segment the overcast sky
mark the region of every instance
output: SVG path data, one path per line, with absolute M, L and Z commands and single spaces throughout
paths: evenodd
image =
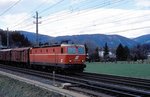
M 35 20 L 33 17 L 35 16 L 35 12 L 38 11 L 40 19 L 39 20 L 39 33 L 42 34 L 53 36 L 73 35 L 90 34 L 108 34 L 106 35 L 116 34 L 131 38 L 139 36 L 146 34 L 150 34 L 150 0 L 0 0 L 0 28 L 5 30 L 5 29 L 9 28 L 9 30 L 22 30 L 26 31 L 35 32 L 35 26 L 34 22 Z

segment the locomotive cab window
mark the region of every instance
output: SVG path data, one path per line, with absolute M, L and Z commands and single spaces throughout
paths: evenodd
M 78 54 L 84 54 L 85 52 L 85 51 L 83 47 L 78 47 Z
M 68 47 L 68 54 L 76 54 L 76 48 L 72 47 Z

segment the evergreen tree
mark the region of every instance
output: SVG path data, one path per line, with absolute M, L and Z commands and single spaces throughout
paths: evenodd
M 125 60 L 129 60 L 130 56 L 130 50 L 126 45 L 124 48 L 124 53 L 125 55 L 124 56 Z
M 86 43 L 84 44 L 85 48 L 85 52 L 87 55 L 88 51 L 88 48 Z
M 29 42 L 28 38 L 23 35 L 18 32 L 20 31 L 9 31 L 9 43 L 10 47 L 22 47 L 31 46 L 32 45 L 30 41 Z M 3 30 L 0 30 L 1 39 L 3 47 L 4 46 L 8 45 L 7 44 L 7 31 Z
M 100 57 L 99 59 L 99 50 L 98 46 L 95 50 L 94 57 L 95 61 L 99 61 Z
M 108 57 L 109 53 L 109 49 L 107 45 L 107 43 L 105 43 L 104 50 L 104 58 Z
M 136 48 L 134 48 L 134 52 L 137 57 L 137 59 L 142 60 L 143 60 L 147 58 L 147 53 L 146 49 L 143 48 L 143 46 L 139 45 L 138 44 Z
M 119 43 L 119 45 L 116 50 L 116 54 L 117 60 L 122 61 L 126 60 L 125 59 L 125 55 L 124 48 L 121 43 L 120 45 Z
M 6 31 L 2 30 L 0 30 L 1 39 L 3 47 L 4 46 L 6 46 L 7 42 L 7 38 Z
M 31 44 L 27 37 L 26 37 L 18 32 L 13 32 L 9 35 L 11 35 L 11 41 L 12 47 L 15 46 L 20 47 L 24 47 L 31 46 Z

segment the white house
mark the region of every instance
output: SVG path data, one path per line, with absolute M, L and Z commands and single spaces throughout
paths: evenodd
M 113 53 L 109 51 L 109 54 L 108 54 L 110 58 L 116 58 L 116 55 Z M 99 51 L 99 55 L 102 59 L 104 56 L 104 51 Z
M 147 56 L 150 61 L 150 51 Z

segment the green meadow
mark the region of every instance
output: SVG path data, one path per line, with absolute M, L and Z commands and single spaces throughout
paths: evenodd
M 85 72 L 99 73 L 104 74 L 116 75 L 123 76 L 136 77 L 150 79 L 150 65 L 148 62 L 147 64 L 145 63 L 146 64 L 142 63 L 144 64 L 138 63 L 126 63 L 122 62 L 121 64 L 121 62 L 113 63 L 106 63 L 98 62 L 94 62 L 88 63 L 87 61 L 86 66 L 84 73 Z

